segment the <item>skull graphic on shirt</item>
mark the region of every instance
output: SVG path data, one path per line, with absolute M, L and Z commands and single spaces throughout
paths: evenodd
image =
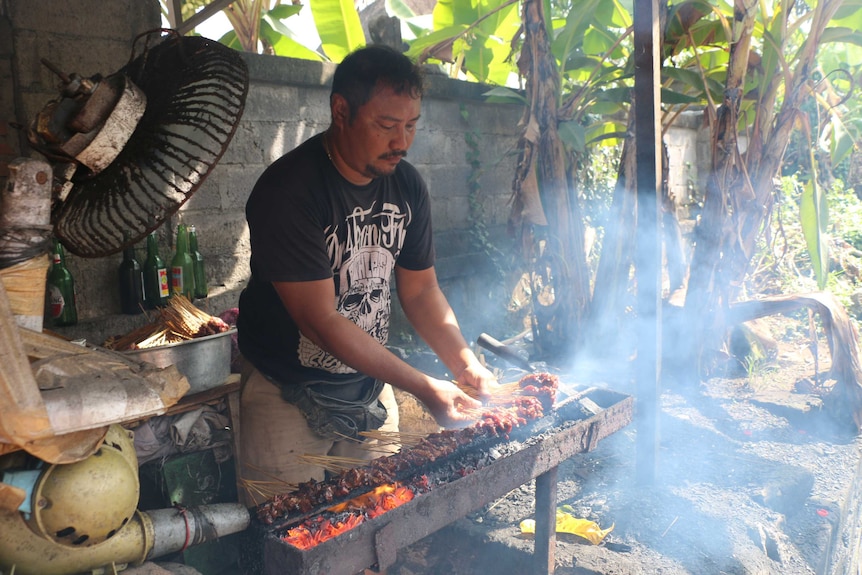
M 337 296 L 336 308 L 340 314 L 350 320 L 380 343 L 384 344 L 388 341 L 391 306 L 391 297 L 389 279 L 394 268 L 394 257 L 387 249 L 377 246 L 366 246 L 353 253 L 341 266 L 338 281 L 340 292 Z M 299 351 L 303 365 L 323 369 L 332 373 L 355 373 L 355 370 L 346 365 L 314 344 L 303 334 L 300 338 Z

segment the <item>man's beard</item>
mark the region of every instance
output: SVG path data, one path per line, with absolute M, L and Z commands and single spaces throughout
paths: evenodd
M 390 168 L 381 168 L 369 163 L 366 166 L 364 175 L 370 177 L 374 177 L 374 178 L 393 175 L 397 167 L 397 163 Z M 401 158 L 406 157 L 407 153 L 405 150 L 382 155 L 377 159 L 386 160 L 396 157 L 400 157 Z

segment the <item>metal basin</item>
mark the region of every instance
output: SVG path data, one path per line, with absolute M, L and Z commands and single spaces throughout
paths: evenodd
M 127 351 L 122 353 L 163 368 L 173 364 L 187 378 L 190 386 L 189 394 L 196 393 L 223 384 L 230 375 L 231 353 L 231 337 L 237 330 L 233 328 L 226 332 L 156 347 Z

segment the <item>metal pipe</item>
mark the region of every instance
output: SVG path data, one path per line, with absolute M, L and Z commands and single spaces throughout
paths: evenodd
M 0 513 L 0 572 L 13 573 L 17 575 L 69 575 L 96 570 L 100 568 L 123 567 L 130 564 L 136 565 L 184 548 L 244 530 L 249 525 L 250 517 L 247 509 L 239 503 L 226 503 L 183 509 L 174 508 L 144 512 L 136 511 L 132 519 L 113 536 L 102 543 L 88 547 L 75 547 L 56 543 L 39 535 L 28 526 L 21 513 Z
M 154 530 L 154 541 L 147 558 L 155 558 L 184 549 L 186 547 L 217 539 L 246 529 L 251 521 L 248 509 L 240 503 L 226 503 L 187 508 L 173 508 L 149 511 L 147 512 L 153 524 Z

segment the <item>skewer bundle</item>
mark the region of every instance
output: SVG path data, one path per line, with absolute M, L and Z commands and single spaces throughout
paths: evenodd
M 513 397 L 524 394 L 520 386 L 520 382 L 516 381 L 499 385 L 492 390 L 490 399 L 486 402 L 490 405 L 502 405 L 510 402 Z M 451 381 L 466 394 L 475 399 L 480 399 L 477 390 L 471 386 L 459 383 L 456 379 Z
M 254 502 L 255 505 L 259 505 L 263 501 L 269 499 L 278 494 L 297 490 L 299 486 L 295 484 L 288 483 L 256 466 L 248 464 L 243 464 L 267 477 L 269 479 L 256 480 L 241 478 L 240 483 Z
M 368 464 L 367 460 L 352 458 L 327 455 L 302 454 L 297 457 L 297 462 L 305 464 L 319 466 L 334 474 L 342 473 L 350 469 L 362 466 Z
M 159 310 L 157 316 L 148 324 L 136 329 L 124 336 L 108 338 L 103 347 L 117 351 L 151 348 L 227 331 L 229 327 L 224 321 L 217 317 L 210 315 L 196 307 L 184 296 L 178 294 L 171 297 L 167 306 Z

